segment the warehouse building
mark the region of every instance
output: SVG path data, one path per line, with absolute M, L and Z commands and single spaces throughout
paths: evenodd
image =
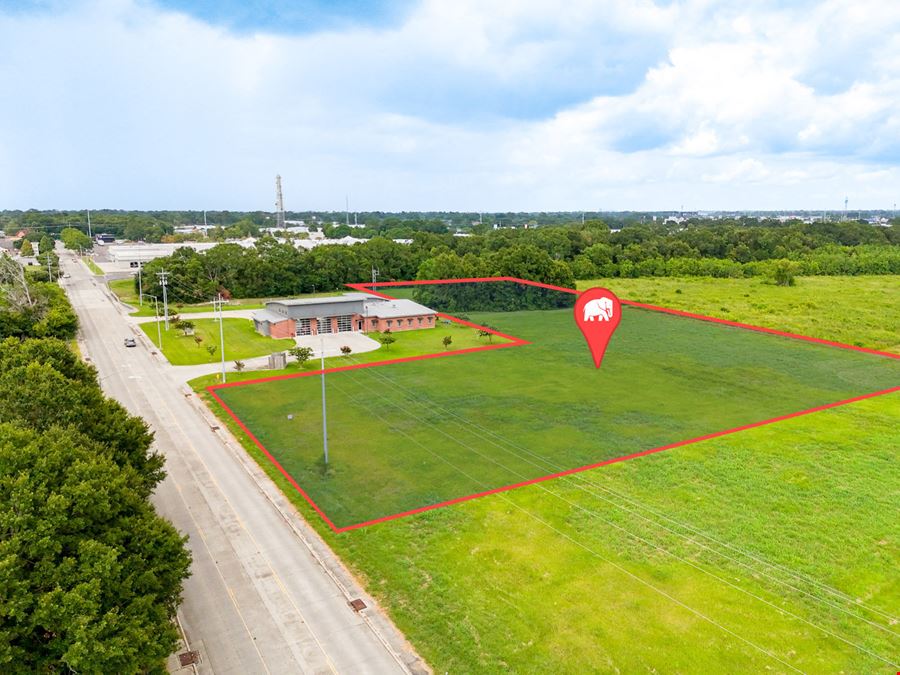
M 276 338 L 346 332 L 399 331 L 432 328 L 436 325 L 436 312 L 409 299 L 384 299 L 361 293 L 349 293 L 339 296 L 290 300 L 273 300 L 266 303 L 265 309 L 255 312 L 253 318 L 256 330 L 261 334 Z

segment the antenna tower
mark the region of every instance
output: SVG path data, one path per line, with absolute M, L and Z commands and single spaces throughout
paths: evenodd
M 276 200 L 275 204 L 276 212 L 276 227 L 280 229 L 284 229 L 285 223 L 284 206 L 281 179 L 281 175 L 276 175 L 275 181 L 276 191 Z

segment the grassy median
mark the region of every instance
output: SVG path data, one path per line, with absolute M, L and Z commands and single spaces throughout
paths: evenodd
M 219 323 L 214 319 L 194 319 L 193 334 L 187 334 L 171 325 L 168 331 L 162 330 L 162 346 L 158 342 L 158 333 L 156 321 L 142 323 L 141 328 L 157 347 L 161 346 L 161 350 L 172 365 L 191 365 L 211 363 L 221 360 L 221 351 Z M 267 355 L 292 348 L 295 344 L 293 339 L 275 339 L 261 335 L 255 331 L 251 319 L 224 318 L 223 323 L 223 330 L 226 347 L 225 356 L 228 361 L 232 361 Z M 212 352 L 207 348 L 214 347 Z

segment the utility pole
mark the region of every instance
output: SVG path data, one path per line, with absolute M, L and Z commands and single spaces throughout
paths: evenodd
M 157 345 L 161 350 L 162 348 L 161 332 L 159 320 L 158 303 L 158 299 L 156 296 L 148 294 L 148 297 L 153 299 L 155 304 L 155 320 L 157 329 L 158 337 L 158 341 Z
M 142 308 L 143 301 L 142 282 L 142 267 L 143 261 L 139 259 L 138 264 L 139 291 L 139 304 Z
M 321 364 L 322 408 L 323 430 L 323 439 L 324 461 L 327 467 L 329 460 L 327 424 L 326 395 L 325 380 L 324 347 L 324 337 L 320 332 L 320 354 Z
M 164 312 L 164 322 L 166 331 L 169 330 L 167 298 L 167 277 L 168 273 L 164 270 L 157 273 L 161 285 L 163 290 Z
M 52 277 L 51 260 L 50 253 L 48 250 L 47 255 L 47 259 L 48 273 L 49 281 L 51 282 L 53 281 Z
M 225 349 L 223 323 L 223 299 L 220 292 L 218 295 L 218 313 L 220 333 L 221 368 L 222 378 L 222 382 L 226 383 L 225 356 Z
M 88 208 L 87 212 L 87 216 L 88 234 L 89 237 L 92 238 L 91 223 L 90 215 L 90 211 Z

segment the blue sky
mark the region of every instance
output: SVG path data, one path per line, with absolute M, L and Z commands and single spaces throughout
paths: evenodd
M 288 209 L 342 209 L 347 193 L 355 209 L 551 210 L 684 209 L 839 209 L 846 194 L 852 208 L 891 208 L 900 196 L 900 4 L 891 0 L 760 1 L 544 0 L 303 1 L 43 0 L 0 3 L 0 83 L 5 96 L 0 111 L 0 208 L 189 208 L 272 209 L 274 174 L 282 174 Z

